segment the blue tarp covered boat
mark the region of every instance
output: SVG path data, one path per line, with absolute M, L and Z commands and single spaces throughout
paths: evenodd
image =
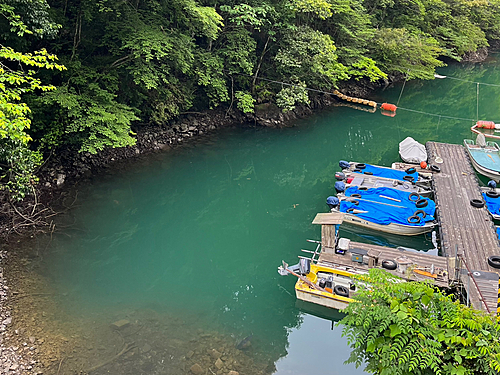
M 348 172 L 388 179 L 388 180 L 405 181 L 413 183 L 425 184 L 428 185 L 431 181 L 423 178 L 414 167 L 408 168 L 406 171 L 394 169 L 387 167 L 378 166 L 369 164 L 340 161 L 339 164 L 345 174 Z
M 361 190 L 356 187 L 350 187 L 345 191 L 343 195 L 339 195 L 340 203 L 337 210 L 346 213 L 344 221 L 357 225 L 389 233 L 404 235 L 416 235 L 430 231 L 436 224 L 434 220 L 435 210 L 435 203 L 431 199 L 422 197 L 415 193 L 409 193 L 402 191 L 384 187 L 365 190 Z

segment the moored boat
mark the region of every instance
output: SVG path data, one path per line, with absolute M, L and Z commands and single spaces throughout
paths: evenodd
M 289 267 L 284 261 L 279 270 L 280 274 L 290 273 L 299 278 L 295 285 L 295 290 L 297 299 L 308 302 L 327 307 L 341 310 L 345 308 L 349 303 L 353 301 L 352 296 L 355 293 L 356 287 L 351 277 L 357 273 L 353 270 L 344 270 L 331 266 L 320 264 L 312 264 L 309 258 L 301 258 L 300 262 L 300 266 Z
M 395 180 L 402 181 L 407 181 L 413 184 L 422 184 L 428 186 L 430 185 L 430 180 L 427 176 L 421 175 L 418 173 L 415 167 L 411 167 L 405 170 L 405 171 L 393 169 L 389 167 L 378 166 L 369 164 L 353 162 L 341 161 L 340 160 L 339 165 L 343 173 L 347 174 L 350 173 L 354 173 L 369 176 L 374 176 L 380 179 L 387 179 L 391 181 Z
M 399 154 L 402 160 L 407 163 L 415 164 L 419 164 L 427 161 L 427 153 L 424 145 L 421 144 L 415 140 L 411 137 L 406 137 L 403 141 L 399 143 Z
M 481 189 L 484 202 L 488 211 L 491 215 L 494 220 L 500 220 L 500 188 L 482 187 Z
M 374 188 L 385 187 L 417 194 L 428 197 L 432 194 L 431 186 L 417 185 L 407 181 L 394 179 L 382 178 L 380 177 L 355 173 L 348 173 L 338 172 L 334 175 L 337 181 L 342 181 L 346 189 L 352 186 L 356 186 L 363 190 Z
M 345 213 L 344 222 L 382 232 L 408 236 L 417 235 L 432 231 L 436 224 L 434 219 L 435 209 L 435 203 L 431 199 L 423 197 L 416 193 L 410 193 L 385 187 L 363 190 L 358 187 L 351 187 L 334 197 L 328 197 L 327 203 L 332 211 Z
M 483 134 L 478 134 L 475 144 L 473 140 L 467 139 L 464 140 L 464 144 L 472 163 L 477 172 L 495 181 L 500 181 L 500 148 L 496 142 L 486 142 Z

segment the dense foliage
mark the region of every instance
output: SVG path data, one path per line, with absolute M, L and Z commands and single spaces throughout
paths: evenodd
M 372 269 L 361 285 L 370 285 L 369 289 L 363 286 L 355 297 L 358 303 L 351 303 L 347 309 L 348 314 L 341 322 L 345 324 L 344 331 L 353 350 L 349 362 L 359 365 L 364 361 L 368 372 L 385 375 L 424 374 L 448 375 L 497 374 L 500 369 L 500 326 L 494 317 L 468 307 L 454 300 L 426 282 L 405 282 L 379 269 Z
M 43 154 L 60 147 L 71 147 L 84 152 L 95 153 L 106 148 L 127 146 L 135 143 L 133 124 L 168 126 L 172 119 L 187 111 L 198 111 L 223 105 L 248 113 L 253 113 L 257 103 L 274 102 L 284 110 L 292 110 L 298 103 L 310 103 L 310 88 L 332 91 L 342 82 L 362 80 L 376 82 L 385 79 L 391 74 L 403 74 L 410 78 L 432 79 L 435 68 L 443 65 L 443 59 L 460 59 L 466 54 L 487 46 L 500 37 L 500 0 L 249 0 L 245 2 L 202 0 L 0 0 L 0 31 L 1 35 L 0 76 L 2 87 L 0 166 L 2 170 L 2 186 L 20 186 L 34 178 L 16 178 L 17 171 L 33 171 Z M 31 161 L 31 165 L 17 166 L 20 146 Z M 285 82 L 283 86 L 270 81 Z

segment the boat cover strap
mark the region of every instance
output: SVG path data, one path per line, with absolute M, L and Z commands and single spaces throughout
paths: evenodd
M 360 218 L 381 225 L 387 225 L 392 223 L 404 225 L 418 226 L 422 226 L 427 222 L 434 220 L 435 208 L 435 202 L 428 198 L 419 198 L 427 201 L 427 206 L 420 208 L 416 207 L 415 201 L 409 199 L 410 193 L 403 191 L 382 187 L 374 189 L 360 190 L 356 187 L 350 187 L 346 190 L 345 195 L 360 194 L 362 198 L 353 198 L 353 200 L 359 201 L 358 205 L 348 201 L 343 200 L 340 205 L 340 211 L 345 212 L 351 208 L 355 211 L 350 212 Z M 414 215 L 417 210 L 422 210 L 426 213 L 426 217 L 421 219 L 419 223 L 408 223 L 408 218 Z
M 404 176 L 409 175 L 404 171 L 389 168 L 385 168 L 366 164 L 366 167 L 361 171 L 364 173 L 369 172 L 376 176 L 404 181 Z M 410 175 L 414 178 L 414 182 L 417 182 L 419 176 L 417 172 Z

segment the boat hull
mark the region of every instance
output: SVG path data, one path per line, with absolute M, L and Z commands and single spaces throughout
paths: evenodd
M 434 223 L 427 223 L 422 226 L 414 226 L 397 224 L 393 223 L 386 225 L 377 224 L 360 218 L 355 215 L 345 213 L 344 222 L 350 224 L 366 228 L 377 231 L 394 234 L 408 236 L 414 236 L 426 233 L 432 231 L 436 224 Z
M 499 156 L 500 150 L 497 144 L 493 142 L 488 142 L 488 145 L 485 147 L 480 147 L 474 144 L 474 142 L 470 140 L 464 140 L 464 145 L 467 151 L 469 157 L 474 168 L 478 173 L 487 177 L 497 182 L 500 182 L 500 171 L 494 169 L 500 168 L 500 160 Z M 486 164 L 485 160 L 488 160 L 488 164 L 491 164 L 492 168 L 489 168 Z M 490 160 L 483 156 L 483 155 L 489 156 Z M 483 163 L 479 162 L 482 158 Z
M 472 164 L 474 168 L 478 173 L 487 177 L 497 182 L 500 182 L 500 173 L 493 171 L 482 166 L 475 161 L 473 157 L 469 154 L 472 157 L 470 157 Z
M 299 300 L 335 309 L 341 310 L 346 308 L 350 302 L 354 301 L 351 297 L 354 292 L 349 285 L 352 283 L 351 275 L 352 277 L 354 273 L 321 264 L 312 264 L 310 271 L 307 275 L 308 284 L 299 278 L 295 285 L 296 296 Z M 319 278 L 328 276 L 332 277 L 333 284 L 330 292 L 325 289 L 321 290 L 316 289 L 311 286 L 313 284 L 318 285 Z M 335 290 L 334 286 L 342 286 L 347 292 L 347 296 L 338 295 L 333 291 Z
M 348 306 L 349 302 L 347 301 L 338 299 L 335 295 L 329 296 L 325 296 L 320 294 L 313 290 L 308 291 L 302 290 L 296 288 L 296 295 L 297 299 L 307 302 L 339 310 L 343 310 Z

